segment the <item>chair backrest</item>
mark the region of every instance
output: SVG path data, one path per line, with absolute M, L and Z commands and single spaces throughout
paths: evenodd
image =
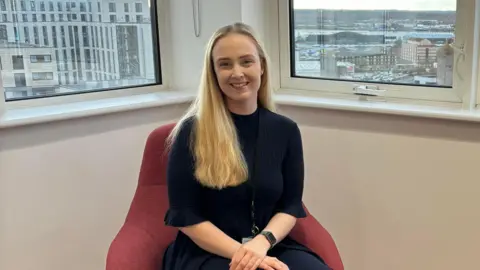
M 166 151 L 166 140 L 176 123 L 169 123 L 158 128 L 151 132 L 147 140 L 144 152 L 138 184 L 139 186 L 154 185 L 166 185 L 166 170 L 168 154 Z
M 153 229 L 156 231 L 159 229 L 175 232 L 175 230 L 163 226 L 163 219 L 169 206 L 168 199 L 168 195 L 166 183 L 166 171 L 168 155 L 165 150 L 166 146 L 166 140 L 176 123 L 171 123 L 162 126 L 151 132 L 147 139 L 145 147 L 136 191 L 125 221 L 142 224 L 136 224 L 150 230 Z M 153 226 L 161 226 L 155 228 L 149 228 Z

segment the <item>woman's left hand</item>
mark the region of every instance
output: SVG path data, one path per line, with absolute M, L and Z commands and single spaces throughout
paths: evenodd
M 230 270 L 256 270 L 261 263 L 265 257 L 270 247 L 270 244 L 266 238 L 262 235 L 259 235 L 250 241 L 242 245 L 242 246 L 234 255 L 230 264 Z

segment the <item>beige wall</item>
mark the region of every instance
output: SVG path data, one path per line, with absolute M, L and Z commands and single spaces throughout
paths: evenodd
M 310 209 L 335 237 L 348 270 L 398 270 L 411 269 L 426 270 L 475 269 L 480 248 L 480 210 L 480 186 L 478 165 L 480 161 L 480 126 L 462 123 L 288 107 L 282 107 L 282 112 L 300 122 L 304 140 L 307 174 L 305 200 Z M 123 220 L 135 187 L 145 138 L 152 129 L 179 116 L 186 106 L 173 106 L 162 109 L 154 109 L 13 129 L 0 130 L 0 270 L 82 270 L 104 269 L 105 252 Z
M 143 110 L 139 112 L 132 112 L 11 129 L 0 129 L 0 270 L 104 270 L 105 255 L 110 242 L 122 224 L 135 188 L 144 145 L 147 136 L 155 128 L 178 117 L 186 109 L 185 104 L 157 109 Z
M 301 124 L 303 134 L 307 173 L 305 197 L 306 204 L 312 209 L 318 220 L 330 230 L 337 242 L 344 258 L 347 270 L 402 270 L 406 269 L 425 270 L 472 269 L 478 268 L 478 257 L 480 250 L 480 165 L 480 125 L 455 122 L 375 115 L 369 114 L 286 107 L 281 110 Z

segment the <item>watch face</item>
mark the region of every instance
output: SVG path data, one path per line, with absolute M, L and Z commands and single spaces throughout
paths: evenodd
M 263 232 L 262 234 L 265 236 L 272 246 L 273 245 L 276 243 L 276 239 L 272 233 L 270 232 Z

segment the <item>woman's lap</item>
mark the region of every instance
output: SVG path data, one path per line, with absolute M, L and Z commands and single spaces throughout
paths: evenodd
M 229 268 L 230 260 L 220 257 L 215 256 L 210 258 L 202 264 L 200 270 L 229 270 Z
M 331 269 L 324 264 L 318 258 L 307 252 L 299 250 L 290 249 L 279 252 L 279 254 L 275 254 L 277 258 L 288 266 L 290 270 L 329 270 Z
M 285 263 L 289 268 L 291 270 L 327 270 L 331 269 L 321 262 L 321 261 L 311 254 L 305 251 L 289 249 L 290 250 L 285 250 L 272 255 L 277 257 L 281 261 Z M 218 257 L 213 257 L 208 260 L 202 265 L 201 270 L 228 270 L 229 266 L 230 260 L 224 258 Z

